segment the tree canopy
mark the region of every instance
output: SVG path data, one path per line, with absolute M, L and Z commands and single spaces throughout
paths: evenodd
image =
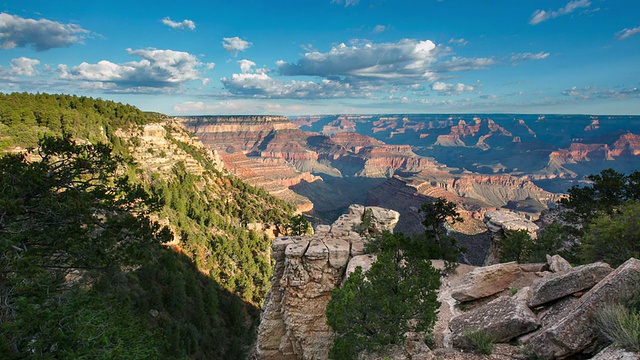
M 401 234 L 393 234 L 387 231 L 378 238 L 372 240 L 369 250 L 377 256 L 377 260 L 364 275 L 360 266 L 349 277 L 341 288 L 334 289 L 326 310 L 327 322 L 337 334 L 329 356 L 334 359 L 355 359 L 360 351 L 380 351 L 391 345 L 402 345 L 407 331 L 430 331 L 436 320 L 439 303 L 437 299 L 437 291 L 440 285 L 440 272 L 432 267 L 424 242 L 414 240 Z

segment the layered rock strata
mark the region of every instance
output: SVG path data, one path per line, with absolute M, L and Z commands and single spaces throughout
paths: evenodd
M 326 323 L 325 308 L 330 298 L 332 289 L 341 284 L 348 269 L 354 269 L 356 265 L 367 269 L 375 259 L 364 254 L 365 239 L 352 230 L 354 226 L 360 224 L 367 209 L 372 209 L 373 227 L 382 230 L 393 230 L 400 215 L 394 211 L 373 207 L 367 208 L 357 205 L 351 205 L 348 214 L 343 215 L 330 226 L 319 227 L 313 236 L 280 237 L 275 240 L 272 247 L 275 264 L 271 290 L 266 299 L 259 329 L 256 354 L 259 359 L 326 359 L 333 340 L 332 331 Z

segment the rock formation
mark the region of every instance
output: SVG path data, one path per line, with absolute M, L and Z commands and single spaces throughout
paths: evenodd
M 259 359 L 326 359 L 333 339 L 332 331 L 326 323 L 325 309 L 331 295 L 331 290 L 342 283 L 347 270 L 360 266 L 367 269 L 375 259 L 363 254 L 365 239 L 351 229 L 361 223 L 366 209 L 371 209 L 374 227 L 381 230 L 393 230 L 400 215 L 394 211 L 373 207 L 367 208 L 357 205 L 351 205 L 348 214 L 343 215 L 331 225 L 318 228 L 313 236 L 293 237 L 280 237 L 275 240 L 272 247 L 275 264 L 271 290 L 265 302 L 258 335 L 256 355 Z
M 392 359 L 432 359 L 436 358 L 449 359 L 481 359 L 469 354 L 457 358 L 455 351 L 441 348 L 466 345 L 468 332 L 480 331 L 490 335 L 497 342 L 525 344 L 542 358 L 558 359 L 581 354 L 595 354 L 597 347 L 597 335 L 590 325 L 593 315 L 607 303 L 624 302 L 640 295 L 640 261 L 632 258 L 615 270 L 602 262 L 572 268 L 561 256 L 548 256 L 548 263 L 530 264 L 505 263 L 481 267 L 460 265 L 456 272 L 443 275 L 438 299 L 442 303 L 434 330 L 435 352 L 408 337 L 406 345 L 393 348 Z M 359 265 L 366 271 L 376 258 L 362 253 L 366 241 L 351 229 L 363 220 L 366 207 L 351 205 L 348 214 L 342 216 L 331 226 L 319 226 L 314 236 L 277 238 L 273 244 L 273 256 L 276 262 L 272 289 L 266 301 L 259 330 L 256 352 L 256 359 L 326 359 L 333 337 L 330 328 L 326 325 L 325 310 L 332 289 L 339 285 Z M 369 208 L 373 211 L 374 227 L 381 229 L 393 228 L 398 219 L 398 213 L 380 208 Z M 491 222 L 497 232 L 516 228 L 535 229 L 502 217 L 499 222 L 493 215 Z M 639 355 L 609 348 L 595 356 L 599 359 L 619 359 L 635 358 Z M 511 349 L 503 350 L 514 357 L 497 357 L 501 359 L 514 358 L 524 345 L 517 347 L 510 345 Z M 365 358 L 384 359 L 368 353 Z M 439 261 L 434 261 L 434 266 L 442 266 Z
M 491 235 L 491 244 L 488 255 L 485 261 L 486 265 L 494 264 L 499 262 L 499 255 L 501 247 L 501 241 L 507 237 L 509 233 L 517 231 L 525 231 L 534 239 L 537 237 L 538 225 L 524 218 L 518 214 L 508 210 L 500 209 L 501 210 L 489 211 L 486 212 L 484 221 Z

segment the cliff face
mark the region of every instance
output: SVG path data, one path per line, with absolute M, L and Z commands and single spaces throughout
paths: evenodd
M 312 175 L 307 171 L 297 171 L 290 162 L 310 162 L 317 163 L 317 154 L 307 150 L 299 143 L 305 141 L 306 137 L 287 118 L 278 116 L 208 116 L 206 117 L 196 117 L 178 118 L 185 128 L 193 133 L 207 146 L 217 151 L 222 155 L 226 168 L 244 181 L 254 186 L 267 190 L 270 194 L 296 205 L 299 211 L 307 212 L 313 210 L 313 203 L 308 199 L 293 192 L 288 188 L 303 181 L 312 182 L 321 179 Z M 274 144 L 283 144 L 275 147 Z
M 366 240 L 351 230 L 353 226 L 361 223 L 365 208 L 357 205 L 351 205 L 348 214 L 342 216 L 330 226 L 320 226 L 313 236 L 295 237 L 280 237 L 275 240 L 272 247 L 275 264 L 272 288 L 265 302 L 258 335 L 256 351 L 257 358 L 262 360 L 299 359 L 326 360 L 333 340 L 332 331 L 326 323 L 325 309 L 331 295 L 331 290 L 342 283 L 348 269 L 362 266 L 366 269 L 373 260 L 368 256 L 363 254 L 363 247 Z M 399 214 L 393 211 L 373 207 L 373 218 L 379 229 L 392 230 L 398 220 Z

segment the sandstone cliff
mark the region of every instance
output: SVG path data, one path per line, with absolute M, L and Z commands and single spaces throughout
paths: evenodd
M 272 247 L 275 264 L 272 288 L 265 302 L 258 335 L 256 355 L 258 359 L 327 359 L 333 337 L 331 329 L 326 323 L 325 309 L 331 295 L 331 290 L 343 282 L 347 269 L 361 266 L 366 270 L 373 260 L 362 252 L 366 240 L 352 230 L 353 226 L 361 223 L 366 207 L 353 205 L 349 209 L 349 213 L 342 216 L 330 226 L 319 226 L 313 236 L 297 237 L 280 237 L 275 240 Z M 373 207 L 373 221 L 380 230 L 385 229 L 392 230 L 397 222 L 399 214 L 393 211 Z

